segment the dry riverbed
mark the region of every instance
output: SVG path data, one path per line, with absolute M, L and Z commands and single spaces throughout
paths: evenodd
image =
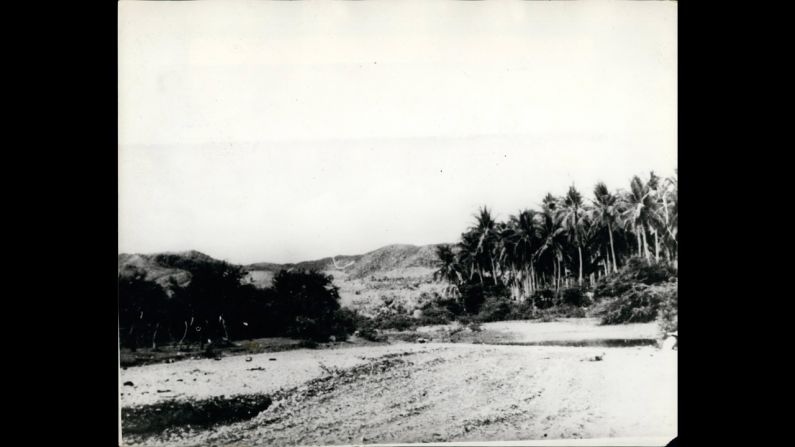
M 484 324 L 482 333 L 471 334 L 499 340 L 510 345 L 437 342 L 370 345 L 311 350 L 306 349 L 139 366 L 120 371 L 120 383 L 133 383 L 120 389 L 123 411 L 137 418 L 151 410 L 153 414 L 178 407 L 186 416 L 179 425 L 165 431 L 125 430 L 125 444 L 148 445 L 307 445 L 330 444 L 596 438 L 617 437 L 669 437 L 676 435 L 676 351 L 655 346 L 614 347 L 596 346 L 521 346 L 540 342 L 612 339 L 652 339 L 658 335 L 653 325 L 598 327 L 586 319 L 554 323 L 502 322 Z M 423 335 L 432 340 L 470 332 L 451 326 L 422 329 Z M 204 414 L 220 414 L 219 422 L 204 424 L 186 409 L 199 409 Z M 230 411 L 222 405 L 234 397 L 239 406 Z

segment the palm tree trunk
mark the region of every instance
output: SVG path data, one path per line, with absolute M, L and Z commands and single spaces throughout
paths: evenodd
M 153 334 L 152 341 L 152 350 L 157 349 L 156 339 L 159 327 L 159 323 L 157 323 Z
M 557 265 L 556 260 L 553 260 L 553 269 L 551 281 L 552 288 L 556 288 L 557 282 Z
M 580 285 L 582 285 L 583 279 L 583 266 L 582 251 L 580 246 L 578 244 L 579 265 L 578 281 Z
M 608 223 L 609 236 L 610 240 L 610 245 L 612 257 L 613 271 L 617 273 L 617 265 L 615 253 L 614 246 L 612 231 L 612 227 L 610 223 Z
M 184 341 L 188 331 L 188 322 L 186 321 L 184 321 L 185 329 L 182 337 L 178 343 L 178 346 L 181 346 L 183 342 Z
M 637 224 L 635 227 L 635 232 L 637 237 L 638 249 L 638 257 L 642 257 L 642 242 L 640 230 L 639 230 Z
M 559 262 L 556 258 L 553 262 L 553 280 L 556 292 L 559 288 L 560 282 L 560 264 Z
M 649 261 L 650 257 L 649 251 L 648 248 L 648 244 L 646 236 L 645 226 L 641 226 L 642 231 L 643 249 L 644 254 L 646 261 Z
M 225 323 L 225 321 L 221 316 L 221 321 L 224 332 L 227 340 L 230 341 L 231 341 L 231 339 L 228 332 L 227 327 Z
M 655 228 L 653 231 L 655 242 L 655 261 L 659 263 L 659 249 L 658 232 Z

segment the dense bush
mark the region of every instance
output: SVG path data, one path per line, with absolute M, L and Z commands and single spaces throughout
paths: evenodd
M 634 285 L 639 284 L 652 285 L 676 280 L 677 275 L 675 269 L 666 263 L 658 263 L 648 262 L 641 258 L 631 258 L 625 267 L 620 270 L 618 274 L 610 275 L 599 280 L 594 290 L 594 296 L 597 298 L 610 297 L 618 297 L 628 292 Z
M 453 321 L 465 312 L 463 305 L 455 299 L 447 298 L 442 298 L 441 296 L 435 295 L 431 300 L 427 302 L 420 308 L 421 314 L 417 321 L 418 324 L 423 325 L 446 324 Z
M 459 288 L 461 295 L 461 300 L 465 311 L 468 313 L 473 315 L 478 313 L 485 299 L 484 288 L 479 284 L 462 284 Z
M 455 320 L 455 316 L 451 311 L 444 307 L 433 305 L 431 305 L 421 310 L 421 315 L 416 322 L 421 325 L 427 325 L 446 324 Z
M 569 305 L 578 307 L 590 305 L 590 301 L 583 291 L 583 289 L 579 287 L 572 287 L 561 290 L 562 303 Z
M 663 332 L 669 332 L 678 331 L 678 290 L 674 289 L 672 293 L 664 295 L 659 307 L 659 313 L 660 327 Z
M 534 291 L 532 295 L 530 301 L 534 300 L 537 309 L 544 309 L 549 308 L 555 305 L 555 297 L 556 293 L 554 289 L 539 289 Z
M 386 341 L 386 337 L 378 333 L 377 329 L 370 325 L 366 325 L 358 329 L 358 335 L 363 338 L 367 340 L 375 342 L 379 342 Z
M 515 305 L 515 303 L 503 297 L 488 297 L 481 307 L 476 319 L 483 322 L 497 321 L 501 321 L 506 319 L 512 315 Z
M 215 345 L 227 341 L 273 336 L 290 336 L 326 342 L 332 335 L 341 340 L 357 328 L 357 315 L 340 307 L 337 288 L 332 285 L 332 277 L 315 272 L 299 271 L 290 272 L 282 271 L 275 275 L 272 288 L 260 289 L 240 282 L 244 273 L 240 267 L 221 262 L 202 262 L 193 260 L 181 267 L 190 268 L 191 281 L 183 288 L 171 283 L 168 292 L 158 284 L 148 280 L 142 272 L 122 271 L 119 276 L 119 309 L 120 337 L 122 345 L 132 348 L 157 345 L 168 342 L 199 343 L 202 347 L 209 342 Z M 169 258 L 163 258 L 162 263 L 175 262 Z
M 532 300 L 528 299 L 520 302 L 511 302 L 511 313 L 504 319 L 513 320 L 528 320 L 537 318 L 541 310 L 536 307 L 534 308 Z
M 642 283 L 638 283 L 633 285 L 626 291 L 616 298 L 607 299 L 598 305 L 593 314 L 600 316 L 602 324 L 616 324 L 642 322 L 648 322 L 656 319 L 662 303 L 673 302 L 673 297 L 677 292 L 676 283 L 666 283 L 650 286 Z
M 536 313 L 535 318 L 541 321 L 555 321 L 559 318 L 582 318 L 588 315 L 585 308 L 568 304 L 560 304 L 562 305 L 555 306 L 541 310 Z
M 502 298 L 509 299 L 510 295 L 510 291 L 505 285 L 499 284 L 500 285 L 488 284 L 482 285 L 478 283 L 472 283 L 459 286 L 459 290 L 461 294 L 461 306 L 465 312 L 471 315 L 477 315 L 481 311 L 481 307 L 489 300 Z

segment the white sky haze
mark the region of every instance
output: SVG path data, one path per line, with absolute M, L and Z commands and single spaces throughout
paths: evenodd
M 195 249 L 232 262 L 293 262 L 340 254 L 360 254 L 388 244 L 454 242 L 471 222 L 478 205 L 489 205 L 500 218 L 538 204 L 545 193 L 562 194 L 572 183 L 590 198 L 595 181 L 604 180 L 611 189 L 628 186 L 631 175 L 672 174 L 677 165 L 676 2 L 141 2 L 121 1 L 119 11 L 119 251 L 141 253 Z

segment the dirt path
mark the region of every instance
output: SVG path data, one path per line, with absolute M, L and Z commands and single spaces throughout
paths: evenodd
M 584 348 L 533 346 L 498 346 L 455 344 L 399 345 L 319 351 L 296 351 L 277 353 L 285 357 L 272 363 L 271 371 L 243 382 L 256 389 L 274 391 L 274 404 L 254 419 L 203 431 L 174 431 L 168 436 L 127 440 L 149 445 L 286 445 L 505 440 L 655 436 L 671 436 L 676 433 L 676 351 L 664 351 L 651 347 L 627 348 Z M 222 363 L 244 358 L 228 358 L 216 363 L 219 369 L 238 377 L 234 365 Z M 324 364 L 316 372 L 308 359 Z M 140 373 L 139 381 L 152 372 Z

